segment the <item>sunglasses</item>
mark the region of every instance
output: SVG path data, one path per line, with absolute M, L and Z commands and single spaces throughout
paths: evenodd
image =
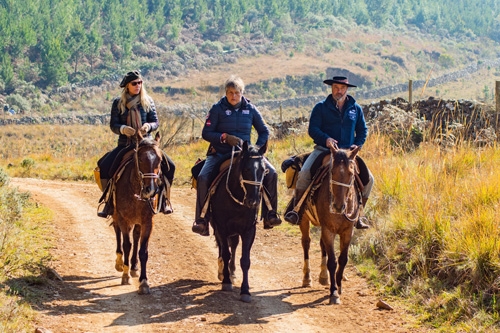
M 136 85 L 141 84 L 144 82 L 142 81 L 134 81 L 129 83 L 133 86 L 138 86 Z

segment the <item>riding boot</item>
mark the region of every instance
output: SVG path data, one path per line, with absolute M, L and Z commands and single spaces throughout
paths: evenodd
M 264 229 L 271 229 L 275 226 L 279 226 L 282 222 L 277 212 L 277 197 L 276 188 L 270 185 L 271 189 L 264 187 L 265 194 L 269 198 L 269 202 L 271 206 L 271 210 L 269 210 L 267 205 L 266 200 L 262 200 L 262 213 Z
M 112 183 L 110 182 L 106 179 L 102 179 L 101 181 L 105 189 L 100 201 L 101 203 L 105 197 L 105 204 L 103 210 L 97 213 L 98 216 L 103 218 L 107 218 L 108 216 L 113 214 L 114 210 L 113 201 L 113 194 Z
M 368 218 L 364 215 L 364 208 L 368 199 L 363 197 L 362 199 L 362 203 L 361 212 L 359 217 L 355 224 L 355 228 L 358 229 L 367 229 L 371 227 L 367 224 L 369 222 Z
M 305 191 L 303 190 L 297 190 L 296 188 L 296 192 L 295 195 L 293 199 L 292 210 L 288 211 L 285 215 L 285 220 L 290 223 L 294 225 L 299 225 L 304 211 L 304 204 L 297 208 L 296 207 L 298 203 L 302 197 Z M 291 204 L 290 202 L 289 205 Z
M 206 219 L 197 217 L 199 218 L 196 218 L 192 226 L 192 231 L 199 234 L 203 236 L 209 236 L 209 228 Z
M 160 211 L 164 213 L 165 214 L 169 214 L 173 213 L 173 208 L 170 201 L 171 184 L 172 184 L 170 181 L 165 178 L 164 177 L 164 182 L 165 186 L 163 190 L 163 192 L 161 196 Z

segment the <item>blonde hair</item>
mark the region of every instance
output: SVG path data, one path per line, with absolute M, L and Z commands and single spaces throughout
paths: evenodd
M 139 95 L 140 99 L 140 103 L 145 111 L 148 112 L 151 110 L 151 103 L 152 99 L 148 94 L 145 88 L 143 82 L 143 86 L 141 88 Z M 127 101 L 128 100 L 130 95 L 127 88 L 128 84 L 123 88 L 120 99 L 119 106 L 120 114 L 123 114 L 125 112 Z
M 224 85 L 225 91 L 226 93 L 229 88 L 233 88 L 237 89 L 242 93 L 244 93 L 244 90 L 245 86 L 243 81 L 240 77 L 233 75 L 227 79 Z

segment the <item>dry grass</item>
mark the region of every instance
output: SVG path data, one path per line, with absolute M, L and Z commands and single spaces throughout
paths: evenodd
M 368 215 L 373 219 L 373 229 L 358 234 L 352 253 L 356 262 L 372 259 L 381 274 L 367 271 L 369 275 L 376 276 L 379 284 L 384 285 L 384 292 L 408 298 L 423 319 L 431 325 L 440 326 L 452 331 L 469 326 L 479 330 L 497 325 L 499 309 L 495 299 L 500 295 L 500 230 L 500 173 L 498 166 L 500 151 L 497 146 L 474 148 L 463 142 L 451 149 L 425 143 L 411 153 L 395 148 L 388 136 L 372 133 L 361 153 L 375 176 L 376 182 L 368 208 Z M 40 126 L 0 127 L 0 166 L 11 176 L 31 176 L 49 179 L 93 180 L 92 171 L 98 158 L 115 144 L 116 136 L 105 126 Z M 312 150 L 313 144 L 306 134 L 298 133 L 281 140 L 272 140 L 266 155 L 279 173 L 279 209 L 283 211 L 290 197 L 280 165 L 289 156 Z M 177 165 L 175 186 L 190 186 L 190 170 L 197 158 L 203 158 L 208 144 L 202 140 L 179 145 L 169 145 L 164 147 Z M 165 130 L 164 138 L 177 131 L 173 119 Z M 296 234 L 297 229 L 283 225 L 277 229 Z M 32 159 L 33 165 L 25 161 Z

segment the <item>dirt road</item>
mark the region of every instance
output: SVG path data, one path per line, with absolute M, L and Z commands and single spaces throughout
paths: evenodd
M 148 272 L 151 295 L 137 295 L 137 279 L 129 286 L 120 285 L 121 274 L 114 270 L 115 250 L 114 233 L 107 220 L 95 216 L 100 192 L 95 184 L 11 178 L 11 185 L 32 193 L 34 200 L 54 211 L 53 235 L 56 241 L 52 252 L 54 259 L 51 267 L 63 278 L 47 291 L 49 297 L 40 305 L 37 326 L 53 332 L 212 332 L 417 332 L 411 328 L 413 319 L 396 306 L 394 311 L 380 310 L 375 306 L 379 299 L 350 264 L 347 270 L 348 280 L 343 283 L 342 305 L 328 305 L 328 290 L 317 282 L 319 271 L 319 244 L 312 245 L 311 262 L 313 281 L 313 288 L 302 288 L 302 252 L 299 236 L 288 236 L 281 227 L 265 231 L 259 223 L 251 258 L 252 262 L 249 277 L 252 295 L 252 303 L 239 302 L 239 288 L 241 272 L 237 264 L 235 288 L 233 292 L 223 292 L 217 277 L 217 252 L 214 236 L 202 237 L 191 232 L 195 195 L 195 191 L 188 188 L 174 188 L 172 198 L 175 212 L 169 216 L 157 215 L 150 245 Z

